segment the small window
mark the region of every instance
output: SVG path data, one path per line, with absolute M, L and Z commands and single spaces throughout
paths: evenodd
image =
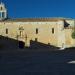
M 4 18 L 5 17 L 4 14 L 6 13 L 2 12 L 2 17 Z
M 6 27 L 6 34 L 8 34 L 8 29 Z
M 38 28 L 36 28 L 36 34 L 38 34 Z
M 36 43 L 38 40 L 36 37 L 35 39 Z
M 1 9 L 2 11 L 2 6 Z
M 20 31 L 20 37 L 22 32 L 23 31 Z
M 0 19 L 1 17 L 1 11 L 0 13 Z
M 54 28 L 52 28 L 52 34 L 54 34 Z

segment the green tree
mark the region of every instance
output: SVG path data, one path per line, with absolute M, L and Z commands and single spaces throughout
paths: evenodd
M 72 33 L 72 38 L 75 39 L 75 29 Z

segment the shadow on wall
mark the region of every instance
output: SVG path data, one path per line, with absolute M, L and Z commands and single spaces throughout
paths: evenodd
M 71 48 L 67 48 L 65 49 L 69 51 L 70 50 L 74 50 L 75 52 L 75 47 L 69 47 Z
M 8 37 L 2 36 L 0 36 L 0 49 L 19 49 L 17 48 L 24 49 L 25 47 L 25 43 L 21 41 L 16 40 Z M 33 49 L 37 48 L 36 49 L 42 48 L 43 49 L 53 49 L 51 50 L 56 49 L 58 49 L 56 47 L 52 46 L 49 44 L 48 45 L 46 44 L 41 43 L 36 41 L 32 41 L 31 39 L 30 44 L 30 50 L 31 48 Z M 29 48 L 28 47 L 28 49 L 29 49 Z
M 0 36 L 0 49 L 14 49 L 12 50 L 17 49 L 19 49 L 17 48 L 23 49 L 25 45 L 26 44 L 22 41 L 19 41 L 8 37 L 2 36 Z
M 12 49 L 16 48 L 14 49 L 18 48 L 18 42 L 20 41 L 12 39 L 4 36 L 0 36 L 0 49 Z
M 25 44 L 24 42 L 13 39 L 7 37 L 1 36 L 0 37 L 0 50 L 8 50 L 6 49 L 13 50 L 21 48 L 19 49 L 25 49 Z M 31 39 L 30 43 L 30 47 L 28 49 L 31 50 L 32 49 L 33 50 L 37 49 L 38 50 L 50 50 L 48 51 L 53 50 L 51 51 L 55 50 L 58 50 L 60 48 L 50 45 L 51 44 L 47 44 L 41 43 L 37 41 L 32 41 Z M 64 49 L 67 51 L 72 50 L 70 51 L 75 50 L 75 46 L 73 49 L 73 46 L 72 48 L 68 48 Z M 27 51 L 27 47 L 26 49 Z
M 32 41 L 31 39 L 30 44 L 31 49 L 32 48 L 36 48 L 36 49 L 40 48 L 45 49 L 52 49 L 53 50 L 54 49 L 55 50 L 60 48 L 53 46 L 49 44 L 45 44 L 37 41 Z

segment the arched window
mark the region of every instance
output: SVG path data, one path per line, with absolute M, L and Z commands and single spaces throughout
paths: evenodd
M 2 12 L 2 18 L 6 17 L 5 16 L 4 17 L 5 13 L 6 12 Z
M 20 28 L 19 26 L 20 36 L 24 35 L 23 34 L 24 29 L 22 26 Z
M 1 9 L 2 11 L 2 6 Z
M 0 13 L 0 19 L 1 17 L 1 11 Z
M 38 28 L 36 28 L 36 34 L 38 34 Z
M 52 34 L 54 34 L 54 28 L 52 28 Z

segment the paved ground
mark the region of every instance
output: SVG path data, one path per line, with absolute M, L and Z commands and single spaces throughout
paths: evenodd
M 8 51 L 10 50 L 6 51 L 0 51 L 0 75 L 75 75 L 75 65 L 74 63 L 70 63 L 68 62 L 75 61 L 75 52 L 74 50 L 75 48 L 71 49 L 67 49 L 64 51 L 53 51 L 45 50 L 45 48 L 43 52 L 43 49 L 37 50 L 36 49 L 32 50 L 26 49 L 28 50 L 22 50 L 18 49 L 20 50 L 16 50 L 10 51 L 12 50 Z

